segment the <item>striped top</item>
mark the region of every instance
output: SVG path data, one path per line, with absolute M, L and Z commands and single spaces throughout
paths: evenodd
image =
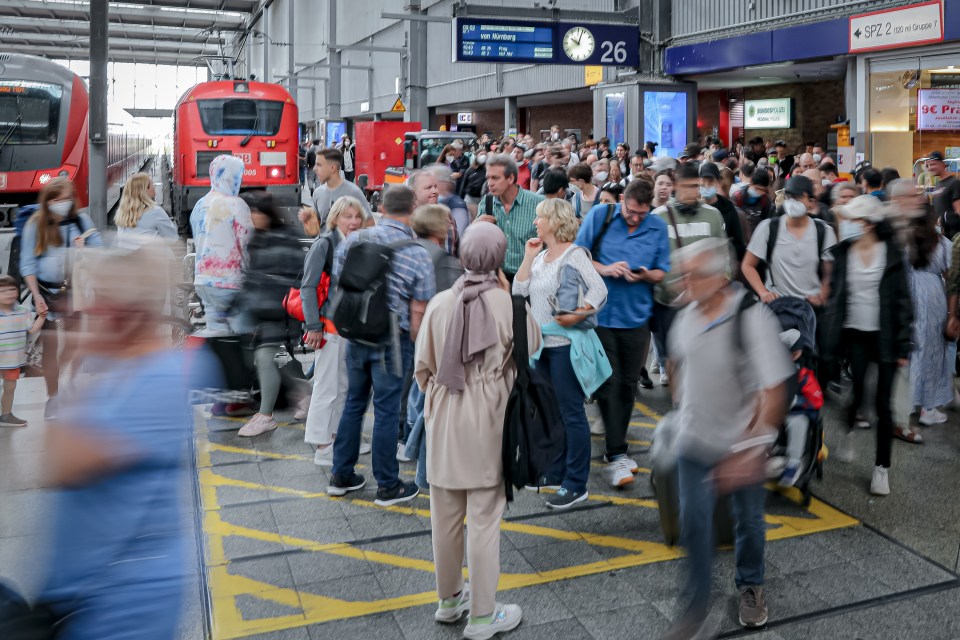
M 503 269 L 507 273 L 515 274 L 519 269 L 525 255 L 525 243 L 531 238 L 536 237 L 536 229 L 534 225 L 537 205 L 545 199 L 542 195 L 535 194 L 527 190 L 520 188 L 509 213 L 506 212 L 502 203 L 498 197 L 491 196 L 493 212 L 486 211 L 486 198 L 481 202 L 479 215 L 490 214 L 496 218 L 497 224 L 507 237 L 507 249 Z
M 10 312 L 0 309 L 0 370 L 18 368 L 24 365 L 26 361 L 27 332 L 33 324 L 33 318 L 27 308 L 21 305 L 14 305 Z

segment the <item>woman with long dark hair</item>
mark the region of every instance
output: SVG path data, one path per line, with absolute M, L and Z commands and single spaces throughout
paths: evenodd
M 944 336 L 947 319 L 947 295 L 944 282 L 950 267 L 950 243 L 936 231 L 936 217 L 926 215 L 910 219 L 906 233 L 907 271 L 913 303 L 914 319 L 914 349 L 911 359 L 910 369 L 913 392 L 913 405 L 921 407 L 919 423 L 926 426 L 946 422 L 947 416 L 936 408 L 950 403 L 954 398 L 952 364 L 949 355 L 948 343 Z

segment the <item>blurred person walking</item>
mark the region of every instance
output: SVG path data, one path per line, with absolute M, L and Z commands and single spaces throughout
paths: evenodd
M 343 196 L 334 203 L 328 215 L 326 233 L 315 240 L 304 260 L 301 298 L 305 320 L 305 344 L 314 350 L 314 368 L 313 387 L 305 424 L 305 442 L 315 447 L 314 464 L 328 467 L 333 465 L 333 444 L 346 400 L 348 385 L 346 358 L 347 341 L 339 336 L 331 320 L 332 310 L 333 264 L 336 251 L 341 242 L 361 228 L 365 219 L 365 210 L 361 203 L 351 196 Z M 318 298 L 318 287 L 324 278 L 328 284 L 327 297 L 321 304 Z M 361 442 L 360 455 L 370 452 L 370 443 Z
M 47 314 L 41 337 L 43 373 L 48 397 L 44 415 L 47 419 L 56 419 L 60 373 L 72 360 L 77 345 L 71 335 L 78 327 L 70 299 L 69 255 L 72 249 L 102 246 L 102 239 L 89 215 L 77 211 L 73 184 L 64 178 L 53 178 L 41 189 L 38 196 L 38 208 L 25 225 L 21 239 L 20 272 L 32 294 L 34 307 L 39 314 Z M 65 343 L 61 351 L 56 321 L 63 319 L 65 326 Z
M 505 410 L 516 375 L 513 359 L 513 311 L 509 284 L 499 271 L 508 243 L 502 231 L 490 223 L 474 223 L 464 236 L 460 254 L 467 272 L 448 290 L 437 295 L 428 305 L 417 344 L 415 376 L 432 410 L 426 417 L 427 454 L 433 547 L 439 604 L 434 617 L 439 623 L 456 624 L 468 610 L 471 616 L 463 634 L 465 638 L 487 639 L 518 626 L 522 614 L 519 606 L 496 603 L 496 592 L 500 571 L 500 522 L 506 503 L 502 461 L 502 446 Z M 531 312 L 526 317 L 529 355 L 541 347 L 540 329 Z M 467 521 L 468 584 L 463 576 L 465 516 Z
M 280 345 L 292 345 L 291 331 L 299 335 L 299 324 L 292 329 L 282 302 L 290 288 L 297 285 L 304 265 L 304 254 L 297 235 L 293 229 L 285 226 L 274 206 L 273 197 L 264 191 L 245 192 L 242 197 L 249 207 L 254 228 L 248 247 L 249 260 L 244 272 L 242 288 L 236 304 L 241 312 L 246 315 L 244 325 L 250 327 L 252 334 L 253 359 L 260 388 L 260 410 L 240 429 L 237 435 L 247 437 L 256 436 L 276 429 L 278 425 L 272 416 L 282 385 L 281 371 L 275 360 Z
M 137 173 L 129 179 L 124 186 L 114 222 L 118 229 L 117 245 L 133 247 L 131 243 L 136 241 L 131 236 L 135 234 L 162 238 L 171 243 L 176 242 L 179 236 L 176 225 L 163 209 L 155 202 L 156 188 L 151 175 L 144 173 Z
M 731 514 L 735 522 L 735 583 L 740 594 L 739 621 L 744 627 L 764 627 L 768 618 L 765 594 L 765 549 L 763 441 L 772 442 L 786 412 L 786 380 L 794 375 L 794 367 L 779 337 L 780 325 L 765 305 L 750 304 L 748 291 L 729 282 L 730 247 L 726 239 L 708 237 L 679 250 L 672 262 L 684 273 L 690 303 L 678 314 L 669 337 L 674 402 L 677 406 L 674 446 L 679 483 L 681 540 L 688 553 L 686 585 L 682 592 L 690 599 L 684 615 L 663 638 L 673 640 L 701 638 L 706 624 L 712 582 L 714 510 L 717 494 L 729 490 Z M 729 475 L 741 477 L 739 482 L 724 481 Z M 741 456 L 737 456 L 735 447 L 744 447 Z
M 158 324 L 171 282 L 170 251 L 154 241 L 132 251 L 95 249 L 84 279 L 93 296 L 84 310 L 89 320 L 81 352 L 97 362 L 100 373 L 84 380 L 84 387 L 65 400 L 64 419 L 49 426 L 47 450 L 52 484 L 58 486 L 49 573 L 39 599 L 63 622 L 59 637 L 71 639 L 118 639 L 171 640 L 177 636 L 180 610 L 186 593 L 187 541 L 185 505 L 190 504 L 177 489 L 186 485 L 187 456 L 191 427 L 188 389 L 207 387 L 206 373 L 213 370 L 203 350 L 171 349 Z
M 607 298 L 607 288 L 587 252 L 573 245 L 578 229 L 578 221 L 570 204 L 563 199 L 550 199 L 537 205 L 535 223 L 537 237 L 526 242 L 524 259 L 513 283 L 513 294 L 529 297 L 533 316 L 543 326 L 555 323 L 563 327 L 573 327 L 584 318 L 580 314 L 600 308 Z M 566 449 L 548 478 L 542 479 L 539 488 L 556 487 L 558 492 L 547 501 L 547 507 L 554 509 L 565 509 L 586 499 L 591 450 L 590 431 L 584 408 L 585 393 L 576 373 L 571 353 L 571 340 L 561 335 L 547 335 L 544 339 L 544 347 L 535 366 L 553 382 L 566 434 Z M 556 315 L 550 300 L 555 300 L 561 282 L 563 268 L 568 265 L 574 268 L 584 283 L 583 307 Z
M 852 435 L 865 394 L 866 365 L 874 362 L 879 369 L 875 397 L 878 420 L 877 427 L 875 465 L 869 491 L 876 496 L 890 493 L 889 481 L 893 428 L 891 393 L 897 367 L 906 367 L 913 349 L 912 326 L 914 318 L 904 258 L 890 226 L 884 219 L 884 204 L 872 196 L 862 194 L 841 208 L 841 242 L 833 248 L 834 262 L 827 309 L 822 318 L 822 354 L 833 359 L 850 358 L 853 387 L 852 401 L 847 408 L 846 422 L 848 428 L 837 449 L 837 459 L 849 462 L 854 458 Z
M 240 291 L 244 268 L 248 263 L 247 247 L 253 228 L 249 206 L 239 195 L 244 168 L 243 160 L 231 155 L 219 155 L 210 163 L 211 191 L 197 202 L 190 216 L 190 221 L 196 246 L 195 278 L 194 283 L 205 308 L 207 334 L 213 336 L 240 333 L 241 325 L 236 313 L 234 302 Z

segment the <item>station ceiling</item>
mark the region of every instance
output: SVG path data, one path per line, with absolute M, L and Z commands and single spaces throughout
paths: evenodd
M 237 32 L 245 30 L 252 14 L 259 10 L 263 0 L 147 0 L 142 2 L 109 2 L 109 61 L 188 66 L 206 66 L 205 57 L 227 54 Z M 0 5 L 0 52 L 14 51 L 58 59 L 89 60 L 90 0 L 1 0 Z

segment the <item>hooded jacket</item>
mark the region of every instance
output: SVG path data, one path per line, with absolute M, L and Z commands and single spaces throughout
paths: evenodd
M 190 216 L 190 220 L 196 247 L 195 285 L 238 290 L 241 286 L 243 269 L 248 260 L 247 247 L 253 228 L 251 214 L 248 206 L 238 195 L 244 171 L 244 162 L 235 156 L 221 155 L 214 158 L 210 165 L 211 191 L 197 202 Z

